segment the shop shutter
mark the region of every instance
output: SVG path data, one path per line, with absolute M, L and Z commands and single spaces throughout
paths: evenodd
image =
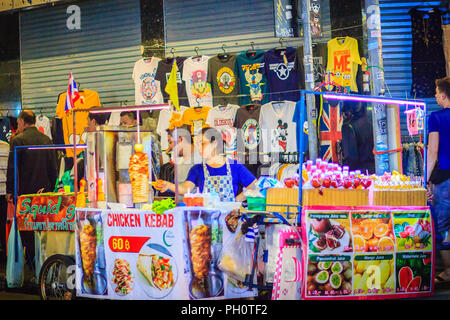
M 212 55 L 222 52 L 222 45 L 225 44 L 227 52 L 241 52 L 251 48 L 250 44 L 253 40 L 256 49 L 268 50 L 279 45 L 278 38 L 274 38 L 274 19 L 273 0 L 192 0 L 188 1 L 174 0 L 164 0 L 164 8 L 166 43 L 166 55 L 172 48 L 176 49 L 175 54 L 181 56 L 190 56 L 195 55 L 195 46 L 200 49 L 199 54 Z M 322 14 L 323 38 L 314 39 L 315 42 L 325 42 L 331 39 L 331 32 L 329 6 L 329 1 L 322 1 Z M 302 38 L 284 38 L 283 45 L 297 47 L 302 44 Z
M 384 66 L 386 87 L 387 87 L 386 94 L 387 97 L 391 96 L 395 98 L 405 98 L 414 99 L 410 95 L 410 91 L 412 83 L 411 62 L 412 42 L 411 25 L 410 16 L 407 12 L 416 5 L 424 5 L 424 1 L 396 0 L 380 0 L 380 7 L 383 55 L 383 62 Z M 434 98 L 428 98 L 419 100 L 426 100 L 428 113 L 440 109 Z M 406 120 L 406 115 L 402 112 L 406 109 L 403 107 L 400 112 L 402 135 L 408 135 Z M 427 5 L 432 6 L 440 5 L 440 1 L 427 1 Z
M 103 106 L 114 106 L 134 104 L 134 84 L 131 78 L 134 64 L 140 57 L 141 33 L 140 4 L 139 0 L 89 0 L 24 11 L 20 12 L 21 54 L 22 97 L 22 106 L 33 108 L 45 108 L 44 113 L 53 114 L 57 103 L 58 94 L 67 90 L 68 77 L 71 70 L 76 81 L 80 83 L 81 88 L 93 90 L 98 92 Z M 67 14 L 67 8 L 73 4 L 79 6 L 81 17 L 81 30 L 69 30 L 65 23 L 71 14 Z

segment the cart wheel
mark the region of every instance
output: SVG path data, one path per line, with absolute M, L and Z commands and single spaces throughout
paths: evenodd
M 72 257 L 64 255 L 56 254 L 47 259 L 42 266 L 39 277 L 40 298 L 43 300 L 71 300 L 75 298 L 75 262 Z

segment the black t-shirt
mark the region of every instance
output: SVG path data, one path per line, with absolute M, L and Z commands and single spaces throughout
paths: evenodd
M 327 63 L 327 43 L 319 43 L 312 46 L 313 52 L 313 65 L 314 85 L 317 86 L 321 84 L 324 79 L 324 75 L 326 71 Z M 299 69 L 299 74 L 304 75 L 304 50 L 302 45 L 296 49 L 296 67 L 298 71 Z M 305 81 L 304 76 L 301 76 L 300 83 L 300 88 L 303 89 L 305 88 Z
M 245 159 L 249 159 L 251 163 L 257 163 L 258 157 L 258 149 L 261 139 L 262 132 L 259 124 L 259 120 L 261 108 L 261 105 L 257 104 L 250 104 L 241 107 L 237 110 L 235 118 L 234 127 L 238 130 L 237 139 L 238 161 L 242 163 L 249 163 Z M 247 158 L 241 153 L 243 152 L 250 156 Z
M 213 102 L 214 106 L 220 105 L 235 104 L 235 105 L 239 103 L 239 88 L 238 77 L 235 72 L 236 60 L 236 54 L 232 53 L 227 54 L 221 54 L 211 57 L 208 61 L 208 81 L 211 85 L 213 93 Z
M 173 63 L 173 59 L 167 58 L 162 60 L 158 63 L 158 67 L 156 73 L 155 79 L 160 82 L 161 92 L 162 90 L 163 97 L 165 104 L 170 99 L 169 94 L 164 91 L 171 73 Z M 185 87 L 182 80 L 183 69 L 183 65 L 186 57 L 176 57 L 178 71 L 177 74 L 177 84 L 178 90 L 179 104 L 187 106 L 188 104 L 187 96 L 186 92 Z

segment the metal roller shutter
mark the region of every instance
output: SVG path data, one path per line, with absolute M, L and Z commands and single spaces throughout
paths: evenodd
M 410 97 L 410 91 L 412 83 L 411 66 L 412 39 L 410 15 L 407 12 L 416 5 L 424 5 L 424 1 L 396 0 L 380 0 L 381 27 L 382 35 L 383 59 L 386 85 L 387 87 L 386 96 L 391 96 L 397 98 L 408 98 L 412 99 L 415 97 Z M 436 103 L 434 98 L 422 99 L 427 102 L 427 114 L 440 108 Z M 401 121 L 402 135 L 408 135 L 406 123 L 406 115 L 403 114 L 404 108 L 401 109 Z M 433 6 L 439 5 L 441 1 L 427 1 L 426 5 Z
M 199 54 L 211 55 L 221 52 L 224 43 L 228 52 L 241 52 L 249 49 L 253 40 L 256 49 L 268 50 L 279 45 L 279 39 L 274 37 L 274 19 L 273 0 L 192 0 L 188 1 L 174 0 L 164 0 L 164 6 L 166 45 L 166 55 L 172 48 L 176 49 L 175 54 L 181 56 L 190 56 L 195 55 L 195 46 L 200 48 Z M 322 11 L 323 37 L 313 41 L 326 42 L 331 38 L 330 10 L 328 1 L 322 1 Z M 284 38 L 284 46 L 299 47 L 302 43 L 302 38 Z
M 51 108 L 56 107 L 58 94 L 66 90 L 69 73 L 72 72 L 76 81 L 80 83 L 81 88 L 93 90 L 98 92 L 102 103 L 109 106 L 134 103 L 134 85 L 131 78 L 134 64 L 140 57 L 141 33 L 140 4 L 139 0 L 88 0 L 74 3 L 80 7 L 81 19 L 81 30 L 69 30 L 65 24 L 70 15 L 66 11 L 70 4 L 60 5 L 20 12 L 22 99 L 23 107 L 40 108 L 46 108 L 45 113 L 52 113 Z

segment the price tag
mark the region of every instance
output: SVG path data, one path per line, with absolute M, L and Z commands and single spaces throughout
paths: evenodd
M 150 238 L 151 237 L 126 237 L 114 236 L 110 238 L 108 242 L 110 250 L 114 252 L 123 252 L 136 253 L 140 252 L 140 251 L 142 247 Z

